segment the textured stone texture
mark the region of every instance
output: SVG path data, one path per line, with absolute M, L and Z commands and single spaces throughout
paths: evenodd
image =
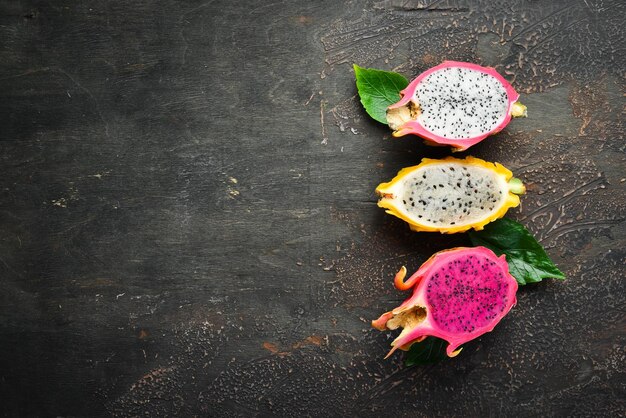
M 289 1 L 4 1 L 0 5 L 0 412 L 6 416 L 463 416 L 619 416 L 626 408 L 624 267 L 626 255 L 626 184 L 623 113 L 626 3 L 616 0 L 502 1 L 427 0 Z M 387 128 L 367 118 L 357 101 L 351 64 L 398 71 L 410 78 L 447 58 L 495 66 L 521 93 L 530 115 L 471 149 L 471 155 L 503 163 L 528 184 L 528 194 L 510 216 L 526 224 L 569 278 L 564 282 L 549 281 L 519 290 L 517 306 L 495 331 L 468 345 L 456 360 L 427 367 L 403 368 L 401 355 L 382 360 L 394 335 L 370 330 L 369 321 L 406 298 L 392 288 L 392 276 L 403 263 L 412 271 L 437 250 L 467 243 L 463 235 L 416 234 L 375 206 L 374 186 L 421 158 L 448 155 L 447 149 L 429 148 L 413 137 L 391 139 Z

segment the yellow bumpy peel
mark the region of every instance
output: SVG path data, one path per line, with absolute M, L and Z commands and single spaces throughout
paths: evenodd
M 385 209 L 389 213 L 407 222 L 414 231 L 450 233 L 464 232 L 470 229 L 481 230 L 489 223 L 504 216 L 508 209 L 518 206 L 520 202 L 519 196 L 525 192 L 525 187 L 519 179 L 513 177 L 512 172 L 500 164 L 488 162 L 469 156 L 464 159 L 449 157 L 442 159 L 432 159 L 424 158 L 419 165 L 402 169 L 392 181 L 378 185 L 376 189 L 379 199 L 378 206 Z

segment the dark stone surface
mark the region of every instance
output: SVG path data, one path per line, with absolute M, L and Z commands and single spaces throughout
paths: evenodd
M 619 416 L 626 408 L 625 336 L 626 174 L 623 111 L 626 3 L 618 0 L 502 1 L 406 0 L 314 1 L 1 1 L 0 8 L 0 410 L 3 416 L 509 416 Z M 519 290 L 517 308 L 491 333 L 471 343 L 457 359 L 433 366 L 404 368 L 401 355 L 382 360 L 393 335 L 371 330 L 368 322 L 406 297 L 392 288 L 391 279 L 400 264 L 414 270 L 435 251 L 467 242 L 463 235 L 414 234 L 375 206 L 374 186 L 425 156 L 444 156 L 448 150 L 427 148 L 414 138 L 391 139 L 387 128 L 368 119 L 357 101 L 351 64 L 394 70 L 411 77 L 445 59 L 467 60 L 497 67 L 521 93 L 531 117 L 513 121 L 505 131 L 471 149 L 472 155 L 504 163 L 529 185 L 522 206 L 509 213 L 534 232 L 569 279 L 564 282 L 549 281 Z

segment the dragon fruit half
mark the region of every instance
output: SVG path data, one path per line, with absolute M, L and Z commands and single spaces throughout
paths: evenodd
M 436 253 L 426 262 L 405 282 L 406 268 L 402 267 L 395 277 L 395 286 L 400 290 L 407 290 L 414 287 L 413 295 L 398 307 L 372 322 L 373 327 L 379 330 L 394 330 L 402 326 L 402 332 L 393 342 L 388 357 L 397 349 L 408 350 L 413 343 L 421 341 L 428 336 L 434 336 L 448 341 L 447 355 L 454 358 L 461 350 L 460 346 L 465 343 L 491 331 L 516 303 L 517 282 L 509 273 L 505 256 L 498 257 L 490 250 L 484 247 L 464 248 L 460 247 Z
M 450 145 L 457 151 L 462 151 L 479 142 L 488 136 L 500 131 L 508 124 L 512 117 L 526 116 L 526 107 L 518 102 L 519 95 L 507 81 L 492 68 L 464 62 L 447 61 L 426 71 L 417 77 L 400 93 L 402 97 L 400 101 L 390 106 L 387 111 L 387 120 L 396 137 L 413 134 L 423 137 L 430 145 Z
M 437 231 L 443 233 L 463 232 L 470 229 L 481 230 L 486 224 L 503 216 L 509 208 L 518 206 L 520 202 L 519 195 L 526 191 L 522 181 L 513 177 L 512 172 L 497 163 L 492 163 L 469 156 L 464 159 L 449 157 L 442 159 L 423 159 L 420 165 L 402 169 L 392 181 L 380 184 L 375 190 L 380 197 L 378 206 L 386 209 L 388 213 L 398 217 L 409 223 L 412 230 L 419 231 Z

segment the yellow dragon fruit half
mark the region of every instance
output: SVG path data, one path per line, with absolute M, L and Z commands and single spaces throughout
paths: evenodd
M 486 224 L 504 216 L 508 209 L 518 206 L 520 202 L 519 196 L 525 192 L 525 188 L 521 180 L 514 178 L 512 172 L 500 164 L 488 162 L 471 156 L 461 159 L 448 157 L 443 159 L 423 159 L 419 165 L 402 169 L 392 181 L 378 185 L 376 191 L 379 196 L 378 206 L 385 209 L 389 213 L 407 222 L 412 230 L 417 231 L 452 233 L 464 232 L 470 229 L 482 230 Z

